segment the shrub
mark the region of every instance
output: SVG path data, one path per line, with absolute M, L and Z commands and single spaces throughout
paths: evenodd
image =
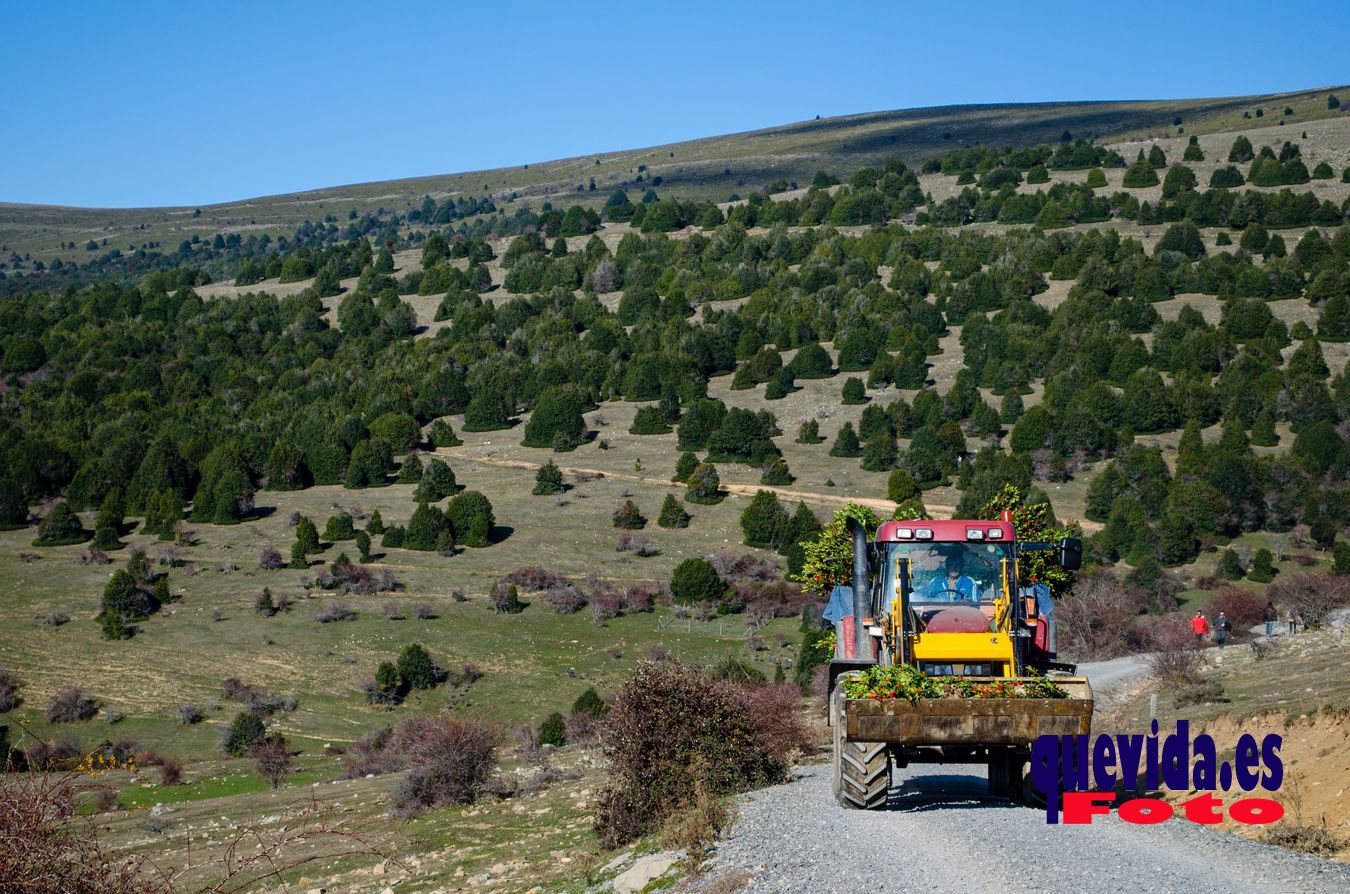
M 906 502 L 920 496 L 920 491 L 911 473 L 903 468 L 892 471 L 888 479 L 887 492 L 888 499 L 898 504 Z
M 324 540 L 336 542 L 355 539 L 355 531 L 351 516 L 345 513 L 340 513 L 329 518 L 322 536 Z
M 160 785 L 170 787 L 182 784 L 183 762 L 175 757 L 163 757 L 159 763 L 160 779 Z
M 417 690 L 433 689 L 447 678 L 446 672 L 434 662 L 424 647 L 416 642 L 405 647 L 400 654 L 397 663 L 397 670 L 400 678 L 410 689 Z
M 667 528 L 684 528 L 688 526 L 690 519 L 689 513 L 685 511 L 673 494 L 666 493 L 657 522 L 660 527 Z
M 259 776 L 273 789 L 278 788 L 294 766 L 294 760 L 284 736 L 276 735 L 267 737 L 253 749 L 254 764 Z
M 1148 609 L 1148 597 L 1141 589 L 1124 585 L 1110 572 L 1103 571 L 1080 575 L 1072 589 L 1060 599 L 1054 613 L 1061 642 L 1061 651 L 1078 659 L 1102 659 L 1126 653 L 1132 646 L 1130 639 L 1134 621 Z
M 1220 552 L 1216 567 L 1216 575 L 1225 580 L 1237 580 L 1242 578 L 1246 575 L 1246 571 L 1243 567 L 1240 558 L 1232 548 L 1225 548 Z
M 553 712 L 541 723 L 537 735 L 537 740 L 540 745 L 549 745 L 560 747 L 567 743 L 566 734 L 566 720 L 559 712 Z
M 72 686 L 64 689 L 52 696 L 44 713 L 45 720 L 50 724 L 76 722 L 88 720 L 97 715 L 100 706 L 98 701 L 79 687 Z
M 724 681 L 713 680 L 681 664 L 665 662 L 642 662 L 616 695 L 601 736 L 610 763 L 610 787 L 603 793 L 594 826 L 604 847 L 615 848 L 656 829 L 672 814 L 693 801 L 697 784 L 718 797 L 775 781 L 783 775 L 784 763 L 775 756 L 754 726 L 750 699 L 743 688 Z
M 1187 619 L 1178 614 L 1169 614 L 1155 619 L 1146 631 L 1146 642 L 1150 652 L 1147 662 L 1152 673 L 1162 682 L 1172 686 L 1180 686 L 1196 683 L 1203 660 L 1203 655 L 1196 642 Z
M 67 502 L 63 501 L 55 504 L 39 524 L 37 537 L 33 542 L 33 546 L 59 546 L 80 543 L 88 539 L 90 535 L 82 526 L 81 521 Z
M 710 505 L 718 503 L 723 499 L 720 489 L 720 477 L 714 465 L 707 463 L 702 463 L 697 466 L 689 476 L 685 500 L 697 504 Z
M 501 579 L 504 584 L 515 585 L 528 592 L 557 589 L 570 585 L 567 578 L 557 572 L 540 565 L 524 566 L 509 573 Z
M 795 441 L 801 444 L 813 444 L 818 443 L 821 439 L 819 435 L 819 422 L 815 419 L 810 419 L 803 422 L 799 425 L 798 432 Z
M 314 618 L 321 623 L 353 621 L 357 618 L 357 613 L 347 603 L 337 600 L 333 600 L 315 611 Z
M 534 488 L 532 490 L 533 495 L 550 495 L 560 493 L 565 490 L 562 472 L 551 459 L 537 470 Z
M 1232 625 L 1232 632 L 1235 638 L 1245 634 L 1248 629 L 1262 621 L 1265 601 L 1249 591 L 1232 585 L 1226 585 L 1216 592 L 1206 604 L 1206 614 L 1213 618 L 1221 611 L 1226 614 Z
M 401 721 L 390 737 L 390 747 L 403 756 L 409 769 L 407 775 L 395 788 L 392 795 L 395 812 L 402 816 L 410 817 L 444 805 L 473 803 L 481 793 L 495 766 L 495 751 L 498 739 L 496 731 L 482 720 L 439 717 L 415 717 Z
M 673 573 L 670 587 L 673 599 L 677 603 L 687 605 L 695 605 L 705 602 L 716 602 L 721 599 L 726 589 L 724 583 L 711 563 L 701 558 L 689 558 L 679 564 Z
M 179 706 L 176 711 L 178 722 L 184 725 L 194 725 L 201 722 L 204 718 L 201 708 L 195 704 L 190 703 L 186 703 Z
M 1282 576 L 1267 589 L 1268 598 L 1295 612 L 1305 625 L 1314 628 L 1323 626 L 1331 612 L 1350 604 L 1350 581 L 1347 577 L 1316 573 L 1299 572 Z
M 842 405 L 859 405 L 867 402 L 864 383 L 860 378 L 854 377 L 849 377 L 845 382 L 842 391 Z
M 1250 569 L 1247 576 L 1249 580 L 1261 583 L 1268 583 L 1273 580 L 1277 572 L 1273 564 L 1273 556 L 1270 550 L 1265 548 L 1260 548 L 1253 553 Z
M 636 505 L 632 500 L 626 500 L 612 513 L 612 520 L 613 526 L 627 530 L 638 530 L 644 528 L 647 521 Z
M 773 486 L 788 486 L 795 480 L 785 460 L 778 458 L 761 474 L 761 484 Z
M 419 602 L 413 604 L 410 609 L 410 613 L 413 618 L 417 620 L 427 620 L 434 617 L 434 613 L 431 605 L 426 602 Z
M 1104 172 L 1101 168 L 1097 167 L 1089 170 L 1085 185 L 1090 189 L 1105 188 L 1107 185 L 1107 180 Z
M 573 714 L 585 714 L 596 719 L 602 719 L 609 711 L 609 705 L 599 694 L 592 685 L 586 689 L 574 702 L 571 710 Z
M 525 427 L 522 444 L 528 447 L 557 447 L 557 440 L 559 435 L 564 449 L 569 449 L 581 443 L 584 427 L 582 415 L 583 401 L 572 388 L 550 388 L 542 393 L 535 402 L 530 418 Z
M 715 679 L 728 681 L 748 686 L 755 686 L 764 685 L 767 681 L 765 674 L 750 663 L 731 654 L 728 654 L 708 671 L 709 675 Z
M 520 601 L 517 587 L 501 582 L 495 587 L 490 599 L 493 610 L 498 613 L 511 614 L 519 613 L 524 610 L 525 604 Z
M 437 448 L 447 448 L 461 446 L 463 442 L 455 433 L 451 424 L 443 419 L 438 419 L 432 425 L 429 432 L 431 443 Z
M 223 732 L 218 747 L 221 752 L 232 757 L 242 757 L 251 753 L 265 738 L 266 730 L 262 719 L 256 714 L 250 711 L 241 711 Z
M 690 477 L 699 465 L 696 455 L 691 452 L 683 452 L 678 459 L 675 471 L 671 481 L 682 483 L 687 483 Z
M 456 539 L 464 545 L 471 548 L 480 548 L 489 546 L 491 530 L 495 523 L 493 507 L 488 498 L 478 491 L 467 490 L 454 497 L 448 504 L 446 515 L 452 524 Z
M 579 611 L 587 605 L 587 598 L 578 590 L 570 585 L 549 591 L 544 597 L 544 602 L 551 606 L 555 611 L 561 614 L 573 614 Z
M 857 434 L 851 422 L 845 422 L 839 432 L 834 445 L 830 448 L 829 455 L 834 457 L 849 458 L 861 456 L 862 450 Z
M 628 432 L 635 435 L 658 435 L 671 433 L 672 429 L 659 407 L 653 406 L 639 408 Z
M 792 374 L 795 378 L 818 379 L 829 378 L 833 373 L 832 361 L 823 347 L 818 343 L 810 343 L 801 347 L 789 365 Z
M 259 566 L 265 570 L 278 570 L 285 567 L 285 560 L 280 552 L 276 547 L 269 544 L 262 547 L 260 551 Z
M 618 552 L 631 552 L 640 557 L 650 557 L 659 554 L 659 550 L 649 538 L 626 530 L 619 537 L 616 548 Z
M 0 669 L 0 713 L 6 713 L 15 709 L 23 702 L 19 694 L 20 683 L 17 677 L 7 670 Z M 4 759 L 0 755 L 0 760 Z
M 741 515 L 740 522 L 744 537 L 744 543 L 748 546 L 760 548 L 776 548 L 787 526 L 789 519 L 787 513 L 774 492 L 760 489 Z

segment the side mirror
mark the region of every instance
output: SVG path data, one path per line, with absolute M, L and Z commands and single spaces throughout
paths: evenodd
M 1063 538 L 1059 545 L 1059 565 L 1066 570 L 1078 570 L 1082 563 L 1082 545 L 1081 540 L 1074 538 Z

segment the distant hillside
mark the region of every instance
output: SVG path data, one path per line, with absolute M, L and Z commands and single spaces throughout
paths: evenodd
M 779 179 L 805 184 L 817 170 L 845 173 L 892 156 L 914 164 L 957 145 L 1023 145 L 1058 141 L 1066 131 L 1076 138 L 1111 140 L 1132 136 L 1176 136 L 1179 126 L 1188 134 L 1276 125 L 1289 107 L 1294 122 L 1340 115 L 1327 107 L 1326 96 L 1337 87 L 1291 93 L 1209 99 L 946 106 L 841 116 L 648 148 L 608 152 L 517 167 L 341 186 L 193 208 L 91 209 L 0 203 L 0 257 L 26 252 L 43 259 L 88 260 L 84 247 L 90 240 L 126 251 L 154 242 L 169 252 L 183 240 L 222 232 L 287 234 L 306 221 L 345 220 L 352 210 L 362 215 L 381 208 L 402 213 L 428 195 L 490 196 L 508 210 L 520 202 L 556 201 L 598 203 L 616 188 L 641 191 L 649 187 L 686 198 L 723 200 L 734 193 L 744 195 Z

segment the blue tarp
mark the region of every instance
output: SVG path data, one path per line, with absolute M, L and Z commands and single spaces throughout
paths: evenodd
M 827 606 L 822 616 L 826 621 L 837 623 L 845 617 L 853 615 L 853 587 L 840 585 L 835 587 L 831 592 Z

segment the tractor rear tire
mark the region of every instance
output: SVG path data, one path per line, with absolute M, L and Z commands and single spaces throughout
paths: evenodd
M 846 809 L 878 810 L 886 807 L 891 781 L 891 764 L 888 744 L 873 742 L 851 742 L 844 739 L 843 692 L 839 686 L 832 697 L 834 759 L 833 764 L 833 792 L 838 803 Z

